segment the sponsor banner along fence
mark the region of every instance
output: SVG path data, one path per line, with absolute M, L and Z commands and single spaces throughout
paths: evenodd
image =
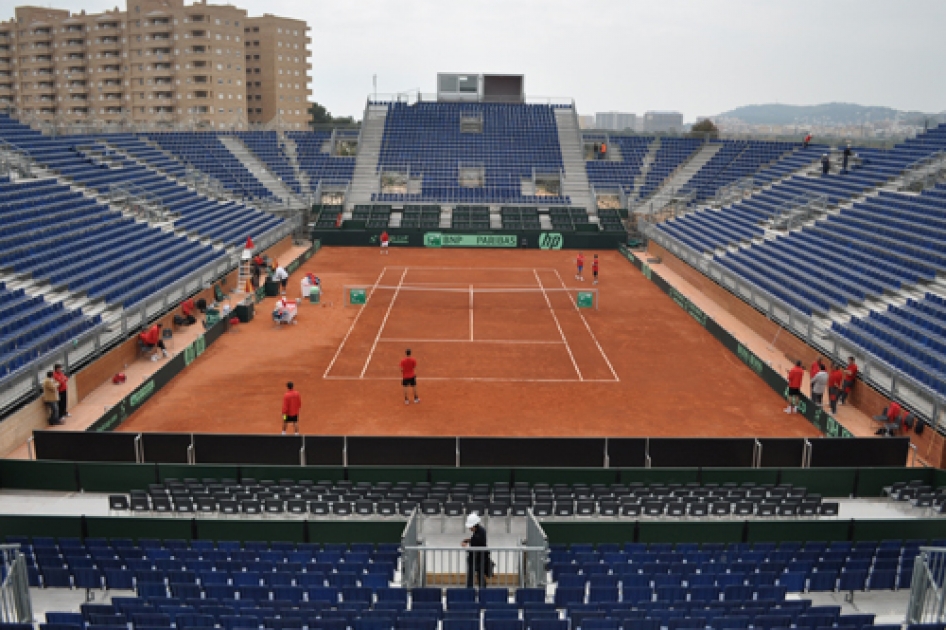
M 648 264 L 639 258 L 627 247 L 621 246 L 620 251 L 634 266 L 641 270 L 644 276 L 656 285 L 722 344 L 734 354 L 774 390 L 787 399 L 788 389 L 787 379 L 754 353 L 686 297 L 650 268 Z M 807 420 L 826 436 L 850 438 L 855 436 L 831 416 L 812 402 L 809 397 L 802 395 L 799 401 L 798 410 Z
M 404 228 L 387 228 L 390 246 L 446 248 L 456 247 L 473 248 L 536 248 L 548 250 L 569 249 L 615 249 L 624 243 L 627 237 L 625 233 L 530 231 L 492 231 L 480 233 L 454 233 L 447 230 L 438 231 Z M 320 229 L 312 231 L 312 237 L 321 241 L 321 245 L 375 246 L 379 244 L 382 230 L 350 229 Z

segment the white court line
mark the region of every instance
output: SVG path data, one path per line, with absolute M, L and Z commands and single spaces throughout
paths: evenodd
M 323 378 L 327 378 L 330 371 L 334 365 L 360 317 L 365 308 L 360 308 L 336 352 L 323 375 Z M 373 294 L 375 289 L 379 284 L 388 267 L 384 267 L 375 282 L 366 299 L 366 305 Z
M 474 337 L 473 330 L 474 321 L 473 320 L 473 286 L 471 283 L 469 286 L 469 309 L 470 331 L 470 341 L 473 341 Z
M 456 267 L 425 267 L 411 266 L 410 268 L 415 271 L 434 270 L 448 270 L 452 271 L 473 270 L 506 271 L 533 271 L 537 269 L 544 271 L 551 271 L 555 268 L 542 268 L 498 267 L 470 267 L 466 266 Z
M 364 365 L 359 378 L 363 378 L 377 345 L 399 292 L 409 268 L 404 268 L 398 284 L 394 294 L 384 316 L 373 344 Z
M 610 370 L 616 381 L 620 380 L 616 372 L 597 339 L 583 314 L 577 305 L 577 301 L 572 301 L 573 306 L 579 315 L 593 341 Z M 554 271 L 559 280 L 563 288 L 567 288 L 562 278 L 557 270 Z
M 533 272 L 541 290 L 560 335 L 578 376 L 580 381 L 584 381 L 584 380 L 563 331 L 543 285 L 535 268 Z
M 383 338 L 378 340 L 380 342 L 403 343 L 474 343 L 497 344 L 543 345 L 562 345 L 564 342 L 557 340 L 550 341 L 538 340 L 511 340 L 489 339 L 414 339 L 388 338 Z
M 420 380 L 427 381 L 451 381 L 474 382 L 522 383 L 617 383 L 618 381 L 611 379 L 533 379 L 513 378 L 491 377 L 424 377 Z M 366 380 L 396 382 L 401 382 L 400 377 L 366 377 L 364 378 L 352 376 L 330 376 L 324 378 L 327 380 L 343 380 L 362 381 Z

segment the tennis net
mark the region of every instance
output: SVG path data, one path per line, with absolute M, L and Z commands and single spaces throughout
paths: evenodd
M 344 285 L 344 306 L 359 306 L 369 308 L 388 308 L 393 302 L 400 308 L 410 308 L 479 310 L 484 309 L 539 310 L 570 308 L 599 309 L 599 292 L 597 288 L 529 287 L 487 287 L 452 285 L 437 286 L 415 285 L 381 286 L 365 285 Z

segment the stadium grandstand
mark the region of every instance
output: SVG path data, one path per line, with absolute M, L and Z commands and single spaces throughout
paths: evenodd
M 48 134 L 12 116 L 0 116 L 0 495 L 1 630 L 773 630 L 942 630 L 946 563 L 946 343 L 946 126 L 930 129 L 889 149 L 753 139 L 582 130 L 573 100 L 528 98 L 518 75 L 442 75 L 436 93 L 369 97 L 359 127 L 209 131 L 123 129 L 121 133 Z M 857 358 L 847 406 L 830 411 L 788 366 L 846 362 Z M 58 404 L 71 415 L 66 426 L 47 429 L 46 410 Z M 140 334 L 160 323 L 166 359 Z M 68 374 L 52 393 L 46 374 L 56 363 Z M 400 362 L 407 346 L 421 362 L 415 377 Z M 288 390 L 306 401 L 293 411 L 277 405 Z

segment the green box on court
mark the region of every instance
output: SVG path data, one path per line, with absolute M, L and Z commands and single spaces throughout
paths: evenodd
M 577 306 L 580 308 L 594 308 L 594 293 L 585 291 L 581 291 L 577 293 Z
M 349 300 L 350 304 L 355 305 L 366 305 L 366 290 L 362 288 L 354 288 L 350 289 Z

